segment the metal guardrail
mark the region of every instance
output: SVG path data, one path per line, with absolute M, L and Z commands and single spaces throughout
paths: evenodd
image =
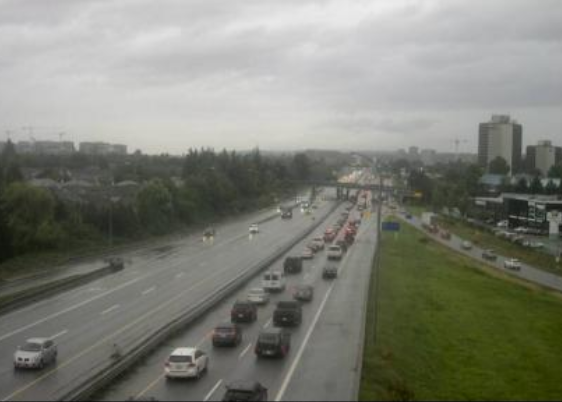
M 75 401 L 88 400 L 91 396 L 133 365 L 141 358 L 147 354 L 175 333 L 184 328 L 242 286 L 251 278 L 267 268 L 289 251 L 307 236 L 319 227 L 338 207 L 342 203 L 336 203 L 324 217 L 318 220 L 311 226 L 303 230 L 300 234 L 284 245 L 280 247 L 271 255 L 240 274 L 222 286 L 207 298 L 201 301 L 184 313 L 177 316 L 168 323 L 144 337 L 133 347 L 121 354 L 120 358 L 113 361 L 108 361 L 107 367 L 102 367 L 88 378 L 82 380 L 71 390 L 62 396 L 59 400 L 68 401 Z

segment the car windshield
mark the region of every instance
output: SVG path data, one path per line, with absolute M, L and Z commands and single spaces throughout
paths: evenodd
M 226 395 L 225 400 L 234 402 L 241 401 L 239 402 L 247 401 L 251 400 L 255 394 L 251 391 L 235 390 L 229 390 Z
M 177 355 L 173 355 L 168 358 L 170 363 L 191 363 L 192 361 L 192 357 L 190 356 Z
M 262 289 L 253 289 L 251 290 L 250 290 L 249 294 L 252 295 L 262 295 L 266 292 Z
M 36 352 L 41 351 L 42 347 L 42 346 L 40 343 L 28 342 L 21 348 L 22 351 L 27 352 Z

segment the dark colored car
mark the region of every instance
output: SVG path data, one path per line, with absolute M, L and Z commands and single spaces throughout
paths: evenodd
M 229 323 L 224 323 L 219 325 L 214 329 L 213 333 L 212 342 L 214 347 L 221 346 L 236 346 L 240 344 L 242 340 L 242 333 L 241 329 L 237 324 Z
M 290 210 L 283 210 L 281 216 L 282 219 L 292 219 L 293 215 L 292 211 Z
M 308 285 L 301 285 L 296 288 L 293 295 L 294 299 L 300 301 L 307 302 L 312 301 L 314 293 L 314 289 L 312 286 Z
M 278 327 L 285 326 L 296 326 L 301 324 L 302 320 L 302 307 L 298 302 L 294 301 L 279 301 L 273 314 L 273 324 Z
M 325 266 L 323 270 L 323 274 L 322 275 L 323 279 L 333 279 L 337 278 L 338 274 L 338 268 L 337 266 L 333 266 L 329 265 L 331 266 Z
M 222 401 L 236 402 L 255 401 L 268 401 L 268 389 L 266 388 L 258 382 L 254 381 L 236 381 L 226 386 L 226 392 L 223 397 Z
M 348 243 L 343 239 L 336 241 L 335 245 L 337 245 L 341 247 L 343 251 L 343 253 L 346 253 L 348 249 Z
M 290 334 L 287 330 L 279 328 L 269 328 L 271 329 L 262 330 L 259 335 L 255 348 L 255 352 L 258 357 L 284 357 L 289 353 L 291 342 L 291 338 Z
M 482 258 L 491 261 L 496 261 L 497 259 L 497 255 L 494 250 L 490 249 L 486 249 L 482 254 Z
M 300 273 L 302 270 L 302 261 L 301 257 L 297 257 L 291 256 L 286 258 L 283 265 L 284 265 L 284 272 L 288 274 L 293 274 Z
M 204 233 L 204 237 L 208 238 L 209 237 L 214 237 L 215 235 L 215 229 L 213 228 L 207 228 Z
M 236 301 L 231 311 L 231 320 L 233 323 L 248 322 L 254 322 L 257 318 L 257 307 L 252 303 L 248 301 Z

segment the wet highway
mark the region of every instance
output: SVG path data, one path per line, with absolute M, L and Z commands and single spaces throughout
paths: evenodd
M 247 227 L 259 217 L 250 218 L 219 227 L 214 241 L 202 242 L 199 236 L 192 236 L 166 246 L 133 253 L 128 256 L 129 262 L 123 271 L 2 316 L 0 322 L 0 400 L 57 400 L 94 372 L 102 370 L 111 362 L 111 355 L 116 348 L 124 352 L 140 339 L 210 295 L 231 279 L 267 258 L 282 246 L 291 243 L 297 234 L 316 224 L 312 216 L 296 214 L 292 220 L 276 219 L 260 225 L 260 235 L 249 236 Z M 59 346 L 59 357 L 56 366 L 48 366 L 42 371 L 14 371 L 12 361 L 14 351 L 29 337 L 54 337 Z M 334 203 L 326 200 L 314 214 L 318 220 L 329 213 Z
M 327 261 L 326 251 L 319 251 L 311 261 L 304 261 L 302 274 L 287 275 L 287 288 L 285 292 L 272 295 L 268 305 L 258 308 L 258 320 L 250 324 L 243 324 L 243 341 L 239 346 L 232 348 L 213 348 L 211 338 L 212 330 L 218 323 L 230 321 L 230 310 L 235 300 L 245 298 L 248 290 L 261 285 L 261 275 L 257 276 L 235 294 L 222 302 L 182 333 L 165 343 L 96 398 L 107 401 L 134 398 L 164 400 L 221 400 L 225 391 L 225 385 L 235 380 L 257 380 L 269 389 L 269 400 L 356 400 L 360 371 L 364 315 L 376 235 L 375 214 L 368 218 L 364 219 L 355 241 L 342 261 Z M 303 320 L 300 326 L 290 329 L 292 336 L 290 354 L 284 359 L 258 359 L 253 350 L 260 330 L 270 327 L 276 302 L 291 299 L 292 290 L 298 284 L 310 284 L 314 286 L 314 298 L 312 302 L 303 304 Z M 209 370 L 198 380 L 167 380 L 164 376 L 164 363 L 172 350 L 178 347 L 198 347 L 209 355 Z M 285 255 L 299 255 L 306 243 L 316 235 L 322 235 L 325 228 L 336 222 L 343 209 L 343 205 L 322 225 Z M 334 264 L 339 266 L 338 278 L 332 281 L 322 279 L 322 269 L 327 264 Z M 282 270 L 282 260 L 275 263 L 274 268 Z M 352 215 L 359 216 L 359 212 L 353 211 Z

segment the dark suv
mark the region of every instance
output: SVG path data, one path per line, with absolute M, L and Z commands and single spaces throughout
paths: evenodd
M 276 326 L 296 326 L 301 324 L 302 320 L 302 308 L 299 302 L 293 301 L 279 301 L 273 314 L 273 324 Z
M 285 357 L 288 353 L 290 349 L 291 338 L 290 333 L 286 330 L 278 328 L 270 328 L 260 332 L 255 348 L 255 352 L 258 357 Z
M 337 266 L 329 265 L 330 266 L 325 266 L 323 270 L 323 274 L 322 275 L 323 279 L 333 279 L 337 278 L 338 274 L 338 268 Z
M 229 323 L 224 323 L 219 325 L 214 329 L 213 333 L 212 342 L 214 347 L 221 346 L 236 346 L 240 344 L 242 340 L 242 333 L 241 329 L 237 324 Z
M 258 382 L 254 381 L 238 381 L 230 384 L 226 386 L 227 391 L 223 397 L 222 401 L 268 401 L 268 390 Z
M 253 322 L 257 320 L 257 307 L 252 303 L 248 301 L 236 301 L 231 311 L 231 320 L 233 323 L 248 322 Z
M 299 273 L 302 271 L 302 260 L 300 257 L 296 257 L 292 256 L 294 257 L 287 257 L 284 262 L 284 272 L 288 274 L 292 274 Z

